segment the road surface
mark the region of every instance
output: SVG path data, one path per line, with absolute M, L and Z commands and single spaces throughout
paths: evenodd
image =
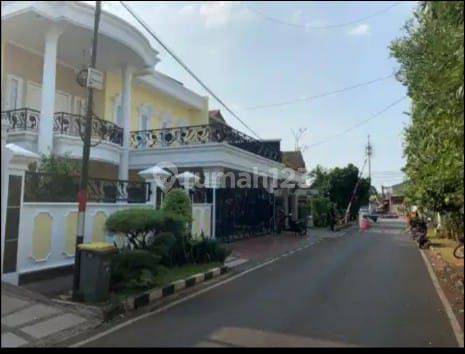
M 327 239 L 307 249 L 293 254 L 166 310 L 149 316 L 86 344 L 86 346 L 206 346 L 215 347 L 264 346 L 458 346 L 450 324 L 417 247 L 403 232 L 404 225 L 400 221 L 383 220 L 366 233 L 355 229 L 338 239 Z

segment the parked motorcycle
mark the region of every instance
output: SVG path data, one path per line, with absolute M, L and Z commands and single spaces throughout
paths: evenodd
M 460 259 L 464 259 L 464 238 L 462 235 L 462 237 L 458 239 L 459 243 L 455 248 L 453 253 L 456 258 Z
M 294 221 L 292 218 L 292 214 L 288 214 L 287 216 L 286 214 L 282 220 L 281 225 L 285 225 L 286 220 L 290 221 L 289 222 L 289 226 L 288 230 L 293 232 L 297 235 L 302 236 L 306 236 L 307 232 L 307 223 L 305 219 L 299 220 Z

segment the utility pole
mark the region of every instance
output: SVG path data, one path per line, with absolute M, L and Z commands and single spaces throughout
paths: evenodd
M 92 112 L 93 102 L 93 88 L 88 85 L 87 88 L 87 106 L 85 122 L 85 128 L 83 146 L 82 162 L 78 198 L 79 208 L 77 224 L 77 231 L 75 257 L 74 267 L 73 288 L 72 298 L 77 301 L 79 297 L 80 271 L 81 259 L 81 254 L 79 250 L 79 245 L 83 243 L 84 239 L 85 221 L 85 216 L 87 201 L 87 189 L 90 151 L 91 145 L 92 122 L 93 110 Z M 95 69 L 97 56 L 97 50 L 98 32 L 101 13 L 101 1 L 96 1 L 92 47 L 90 68 Z
M 370 135 L 368 135 L 368 142 L 366 148 L 366 155 L 368 162 L 368 175 L 371 182 L 371 160 L 373 152 L 373 148 L 370 141 Z
M 345 223 L 348 223 L 350 215 L 350 210 L 357 193 L 359 185 L 361 181 L 365 167 L 367 163 L 367 159 L 365 159 L 362 169 L 359 171 L 359 175 L 353 191 L 350 198 L 349 203 L 346 210 L 345 215 Z

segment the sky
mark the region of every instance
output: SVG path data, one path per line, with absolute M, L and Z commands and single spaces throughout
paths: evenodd
M 406 95 L 406 89 L 393 77 L 347 91 L 311 100 L 302 99 L 391 75 L 399 68 L 399 64 L 389 54 L 389 43 L 402 35 L 402 27 L 411 16 L 417 2 L 291 2 L 194 2 L 132 1 L 127 3 L 151 28 L 190 68 L 218 96 L 263 139 L 281 139 L 281 150 L 293 150 L 295 145 L 292 131 L 301 128 L 307 129 L 301 140 L 301 146 L 307 146 L 303 153 L 308 170 L 319 164 L 327 168 L 342 167 L 352 163 L 361 168 L 364 161 L 364 150 L 369 134 L 373 145 L 372 172 L 372 183 L 379 191 L 381 185 L 390 185 L 403 181 L 401 170 L 404 164 L 402 142 L 403 131 L 410 120 L 405 113 L 409 111 L 410 102 L 407 98 L 380 115 L 354 129 L 348 129 L 370 118 L 375 114 Z M 160 51 L 161 60 L 156 69 L 182 82 L 187 87 L 202 95 L 208 95 L 172 57 L 151 39 L 155 48 Z M 118 1 L 104 1 L 103 8 L 140 27 Z M 229 124 L 247 134 L 253 135 L 211 97 L 210 109 L 220 108 Z M 297 100 L 297 103 L 258 109 L 252 107 Z M 374 17 L 365 18 L 379 12 L 383 12 Z

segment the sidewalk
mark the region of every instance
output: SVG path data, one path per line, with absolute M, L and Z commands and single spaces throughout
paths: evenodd
M 279 235 L 267 235 L 234 242 L 225 246 L 232 251 L 231 256 L 226 260 L 225 265 L 231 268 L 241 268 L 249 266 L 251 264 L 259 263 L 271 258 L 281 255 L 293 250 L 303 247 L 307 247 L 325 239 L 335 239 L 343 236 L 352 228 L 350 227 L 340 231 L 332 232 L 326 229 L 320 229 L 316 228 L 310 229 L 310 236 L 300 237 L 291 232 L 286 232 Z
M 1 347 L 31 347 L 50 346 L 76 334 L 94 327 L 101 323 L 101 319 L 90 311 L 86 310 L 78 311 L 74 308 L 55 302 L 44 296 L 26 289 L 14 286 L 6 283 L 2 283 L 1 290 Z

